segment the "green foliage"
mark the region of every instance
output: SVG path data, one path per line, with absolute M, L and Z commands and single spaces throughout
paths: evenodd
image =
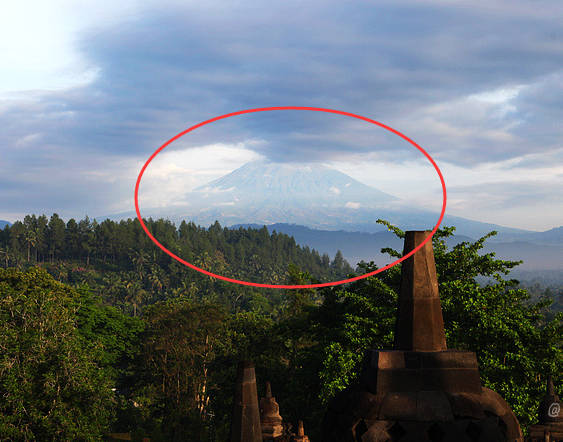
M 520 262 L 498 260 L 494 258 L 494 253 L 480 254 L 484 241 L 497 232 L 492 232 L 474 243 L 465 242 L 457 245 L 448 251 L 443 241 L 435 240 L 435 253 L 447 341 L 450 348 L 468 349 L 477 353 L 483 385 L 497 391 L 510 404 L 523 426 L 526 427 L 537 420 L 537 404 L 545 392 L 547 375 L 552 374 L 556 379 L 563 360 L 563 353 L 560 348 L 563 336 L 562 315 L 557 316 L 540 328 L 543 319 L 543 311 L 552 301 L 529 302 L 529 296 L 525 290 L 519 289 L 517 280 L 502 278 Z M 493 283 L 478 285 L 475 279 L 480 276 L 493 277 Z M 440 238 L 451 235 L 451 229 L 441 232 Z
M 145 409 L 145 427 L 150 431 L 151 427 L 172 441 L 189 440 L 198 440 L 205 428 L 205 419 L 209 409 L 211 376 L 208 365 L 226 349 L 225 314 L 220 308 L 212 305 L 198 305 L 182 299 L 154 305 L 143 314 L 146 324 L 138 368 L 141 381 L 137 386 L 137 399 Z
M 100 368 L 99 363 L 103 357 L 101 348 L 86 341 L 75 325 L 75 308 L 81 295 L 71 288 L 55 281 L 43 270 L 34 268 L 24 273 L 11 269 L 0 271 L 0 439 L 14 441 L 99 441 L 108 428 L 113 398 L 110 380 L 106 372 Z
M 140 318 L 126 316 L 115 307 L 105 306 L 91 296 L 87 286 L 82 286 L 76 289 L 78 296 L 73 305 L 76 311 L 75 318 L 75 323 L 81 336 L 89 345 L 100 346 L 102 351 L 99 362 L 99 366 L 109 371 L 114 378 L 118 376 L 120 371 L 127 369 L 139 352 L 139 337 L 144 328 L 145 324 Z
M 23 269 L 40 264 L 60 282 L 67 282 L 74 286 L 86 284 L 107 303 L 120 309 L 130 315 L 139 316 L 145 307 L 160 301 L 186 296 L 193 300 L 219 303 L 234 312 L 256 309 L 268 314 L 279 315 L 282 298 L 277 290 L 255 289 L 231 284 L 186 268 L 156 247 L 143 230 L 138 220 L 91 222 L 88 217 L 78 222 L 72 219 L 66 223 L 54 213 L 50 220 L 43 216 L 26 216 L 24 222 L 17 222 L 0 231 L 0 263 L 3 267 L 16 266 Z M 206 229 L 192 223 L 182 222 L 178 229 L 169 220 L 144 220 L 147 227 L 160 242 L 176 255 L 204 270 L 234 279 L 279 285 L 286 284 L 291 277 L 288 271 L 290 265 L 308 272 L 320 281 L 335 281 L 352 269 L 338 252 L 331 264 L 328 255 L 321 257 L 317 250 L 297 246 L 293 237 L 275 232 L 269 233 L 267 227 L 229 229 L 221 227 L 218 221 Z

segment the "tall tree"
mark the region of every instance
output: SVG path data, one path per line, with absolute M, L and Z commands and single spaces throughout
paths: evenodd
M 54 213 L 51 217 L 48 225 L 47 234 L 47 238 L 48 250 L 51 257 L 51 263 L 62 250 L 64 244 L 65 234 L 65 225 L 64 221 L 59 218 L 58 214 Z
M 78 231 L 80 247 L 80 251 L 84 251 L 86 254 L 86 265 L 89 266 L 90 264 L 90 256 L 94 249 L 95 244 L 94 237 L 94 231 L 93 226 L 88 216 L 87 216 L 82 220 L 78 223 Z
M 27 260 L 29 263 L 30 259 L 31 248 L 36 246 L 37 242 L 37 236 L 38 238 L 37 230 L 31 227 L 28 230 L 23 233 L 23 243 L 27 250 Z
M 71 218 L 66 224 L 65 235 L 65 248 L 67 256 L 72 260 L 80 257 L 81 245 L 79 227 L 75 220 L 76 219 Z
M 209 405 L 209 388 L 210 378 L 209 365 L 227 346 L 225 327 L 225 313 L 215 306 L 209 305 L 198 305 L 180 299 L 174 302 L 159 303 L 147 309 L 143 315 L 147 324 L 144 336 L 141 357 L 142 378 L 147 385 L 159 386 L 157 390 L 153 390 L 152 406 L 154 417 L 160 420 L 162 432 L 171 440 L 201 440 L 205 417 Z M 162 411 L 161 421 L 157 412 Z

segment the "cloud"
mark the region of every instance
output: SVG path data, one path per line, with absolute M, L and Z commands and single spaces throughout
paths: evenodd
M 359 209 L 361 206 L 361 204 L 356 202 L 347 202 L 344 206 L 347 208 L 355 209 Z
M 534 17 L 494 14 L 481 10 L 414 2 L 409 4 L 371 3 L 344 4 L 328 1 L 320 11 L 317 2 L 310 2 L 295 15 L 296 4 L 250 3 L 246 9 L 225 4 L 219 11 L 190 4 L 185 8 L 173 3 L 163 10 L 146 10 L 144 19 L 86 32 L 80 44 L 81 54 L 100 69 L 97 79 L 84 88 L 44 96 L 43 126 L 57 121 L 57 132 L 48 134 L 56 143 L 65 142 L 97 150 L 116 150 L 128 154 L 144 151 L 193 124 L 235 110 L 264 106 L 291 105 L 330 107 L 364 115 L 392 125 L 417 139 L 431 140 L 440 152 L 451 148 L 452 140 L 468 143 L 467 151 L 482 149 L 484 143 L 492 143 L 489 154 L 497 153 L 495 160 L 519 154 L 505 147 L 517 137 L 506 128 L 516 121 L 527 127 L 525 115 L 512 115 L 508 123 L 498 114 L 496 124 L 486 125 L 484 107 L 496 113 L 499 107 L 470 98 L 497 91 L 531 85 L 541 76 L 560 67 L 563 57 L 556 46 L 545 45 L 546 36 L 559 30 L 555 20 L 547 16 Z M 362 154 L 384 145 L 388 151 L 409 148 L 380 129 L 346 117 L 308 112 L 276 112 L 240 116 L 217 123 L 208 131 L 193 131 L 191 143 L 233 142 L 233 138 L 246 139 L 250 133 L 271 143 L 258 151 L 274 161 L 312 161 L 355 153 Z M 487 161 L 488 156 L 462 155 L 463 160 Z M 64 111 L 69 121 L 62 121 Z M 545 31 L 538 33 L 539 24 Z
M 348 2 L 317 1 L 272 3 L 264 1 L 234 2 L 126 2 L 114 20 L 108 12 L 97 22 L 81 19 L 85 29 L 72 28 L 73 44 L 65 44 L 82 80 L 51 91 L 42 83 L 32 90 L 5 95 L 0 105 L 3 187 L 11 192 L 1 197 L 6 213 L 37 211 L 37 207 L 62 207 L 72 213 L 108 211 L 132 203 L 131 189 L 137 176 L 133 170 L 170 137 L 207 119 L 239 110 L 272 106 L 306 106 L 336 109 L 364 116 L 390 126 L 416 141 L 440 163 L 472 171 L 483 166 L 504 164 L 507 168 L 545 167 L 549 161 L 561 158 L 563 87 L 563 52 L 561 48 L 560 3 L 548 1 L 540 9 L 533 1 L 478 3 L 464 1 Z M 182 152 L 212 145 L 244 146 L 252 154 L 278 162 L 377 162 L 387 165 L 417 167 L 426 161 L 408 142 L 370 123 L 334 114 L 305 111 L 272 111 L 235 116 L 194 130 L 165 150 Z M 177 177 L 202 179 L 196 168 L 169 160 L 177 166 L 160 169 L 164 180 L 178 182 Z M 194 154 L 204 164 L 210 157 Z
M 471 185 L 450 186 L 450 209 L 457 212 L 451 212 L 470 219 L 476 219 L 479 212 L 485 212 L 498 224 L 521 228 L 527 228 L 533 230 L 544 231 L 561 224 L 561 213 L 557 208 L 563 199 L 563 192 L 559 183 L 553 181 L 536 179 L 532 180 L 493 182 L 483 182 Z M 555 210 L 545 211 L 544 206 L 552 206 Z

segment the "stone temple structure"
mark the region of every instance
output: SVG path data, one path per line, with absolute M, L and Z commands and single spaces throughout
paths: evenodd
M 258 402 L 255 368 L 252 361 L 242 361 L 238 367 L 233 412 L 229 442 L 310 442 L 304 432 L 303 421 L 298 422 L 297 434 L 290 433 L 291 425 L 283 422 L 276 399 L 272 395 L 270 383 L 268 382 L 266 388 L 266 396 Z
M 508 405 L 497 393 L 481 386 L 476 356 L 473 352 L 447 349 L 432 244 L 430 240 L 420 250 L 403 262 L 394 344 L 393 350 L 368 350 L 365 355 L 363 372 L 360 384 L 352 386 L 337 395 L 329 407 L 322 425 L 322 442 L 486 442 L 522 442 L 523 438 L 518 421 Z M 431 232 L 406 232 L 404 255 L 414 250 Z
M 238 367 L 235 391 L 235 396 L 230 436 L 230 442 L 262 442 L 262 437 L 260 421 L 260 414 L 256 383 L 255 371 L 254 364 L 250 361 L 242 361 Z
M 266 393 L 265 397 L 261 398 L 259 403 L 260 407 L 260 421 L 263 441 L 268 442 L 272 441 L 279 442 L 289 442 L 291 438 L 291 435 L 289 431 L 292 428 L 290 424 L 283 423 L 283 419 L 279 413 L 279 406 L 272 395 L 270 382 L 267 382 L 266 387 Z
M 553 381 L 551 376 L 548 377 L 546 394 L 540 403 L 538 411 L 538 419 L 539 423 L 530 427 L 530 442 L 556 442 L 563 441 L 563 405 L 555 391 Z

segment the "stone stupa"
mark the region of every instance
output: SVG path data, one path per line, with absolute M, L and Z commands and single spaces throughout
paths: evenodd
M 518 421 L 507 403 L 495 392 L 481 385 L 476 354 L 469 351 L 447 350 L 432 244 L 429 240 L 420 250 L 403 262 L 393 350 L 368 350 L 365 355 L 363 372 L 360 384 L 352 386 L 337 395 L 329 407 L 322 425 L 322 442 L 405 442 L 409 441 L 428 442 L 522 442 L 523 438 Z M 424 241 L 430 232 L 406 232 L 404 255 L 413 250 Z
M 283 422 L 283 420 L 279 412 L 279 406 L 276 400 L 272 395 L 271 386 L 270 382 L 267 382 L 266 387 L 266 395 L 259 402 L 262 437 L 264 442 L 289 442 L 291 438 L 291 433 L 288 431 L 291 429 L 291 425 Z
M 563 407 L 559 397 L 556 393 L 552 377 L 548 376 L 546 393 L 539 405 L 538 412 L 538 419 L 539 423 L 530 427 L 530 442 L 558 442 L 563 440 Z

